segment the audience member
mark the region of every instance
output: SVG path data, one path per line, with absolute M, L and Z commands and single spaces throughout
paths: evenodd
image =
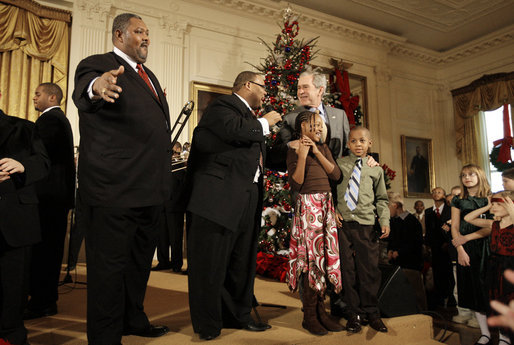
M 391 218 L 391 232 L 389 237 L 388 250 L 388 256 L 391 264 L 400 266 L 414 289 L 417 299 L 419 310 L 426 310 L 427 304 L 421 272 L 423 265 L 422 247 L 423 241 L 421 224 L 413 215 L 403 208 L 404 202 L 399 193 L 388 192 L 389 202 L 389 207 Z
M 509 168 L 511 169 L 504 170 L 502 173 L 502 182 L 504 189 L 510 191 L 514 191 L 514 168 Z
M 61 88 L 55 83 L 44 83 L 39 85 L 33 98 L 35 109 L 41 113 L 35 124 L 35 129 L 43 141 L 51 163 L 50 171 L 48 177 L 35 185 L 39 201 L 39 209 L 42 237 L 42 241 L 33 246 L 30 268 L 30 298 L 24 315 L 24 319 L 31 319 L 57 314 L 58 286 L 62 263 L 69 210 L 74 207 L 75 191 L 75 169 L 73 141 L 71 126 L 60 106 L 63 95 Z
M 415 211 L 414 215 L 416 218 L 420 223 L 422 227 L 422 232 L 424 238 L 426 232 L 425 219 L 425 208 L 424 204 L 422 200 L 416 200 L 414 204 L 414 209 Z
M 453 289 L 455 284 L 451 260 L 449 250 L 451 246 L 451 236 L 449 222 L 451 218 L 451 208 L 445 202 L 445 191 L 442 187 L 437 187 L 432 190 L 432 197 L 434 201 L 434 206 L 425 210 L 425 218 L 426 230 L 425 243 L 430 247 L 431 253 L 431 263 L 433 272 L 434 286 L 434 290 L 429 299 L 429 305 L 432 310 L 437 306 L 447 306 L 448 302 L 453 299 Z
M 302 111 L 295 119 L 295 138 L 299 140 L 299 147 L 295 149 L 290 148 L 287 157 L 287 169 L 290 177 L 289 182 L 292 190 L 298 192 L 295 203 L 295 213 L 292 226 L 289 253 L 289 269 L 287 279 L 289 287 L 294 291 L 301 284 L 302 299 L 304 316 L 302 326 L 310 332 L 317 335 L 323 335 L 330 331 L 342 331 L 343 327 L 326 313 L 324 303 L 325 292 L 328 280 L 337 292 L 341 292 L 341 278 L 337 227 L 329 179 L 336 181 L 341 177 L 341 172 L 326 144 L 320 143 L 323 121 L 318 114 L 308 111 Z
M 381 319 L 377 304 L 381 273 L 378 267 L 379 253 L 379 245 L 374 227 L 376 208 L 381 226 L 381 238 L 389 237 L 389 211 L 383 170 L 379 166 L 371 167 L 367 164 L 367 153 L 372 144 L 372 140 L 369 130 L 363 127 L 356 127 L 350 131 L 348 146 L 350 152 L 349 156 L 337 159 L 337 163 L 341 170 L 344 177 L 342 182 L 337 188 L 339 202 L 337 206 L 339 226 L 338 232 L 339 238 L 341 268 L 343 287 L 343 300 L 349 311 L 346 327 L 348 331 L 355 333 L 361 331 L 361 324 L 369 323 L 372 328 L 381 332 L 389 331 Z
M 0 320 L 0 343 L 7 344 L 28 344 L 27 337 L 27 332 L 23 322 L 23 312 L 27 298 L 31 246 L 41 240 L 41 235 L 38 211 L 38 201 L 35 189 L 35 183 L 43 179 L 49 171 L 50 162 L 42 141 L 34 130 L 34 124 L 29 121 L 7 115 L 0 109 L 0 283 L 1 287 Z
M 471 224 L 481 228 L 481 229 L 467 235 L 461 236 L 454 240 L 454 245 L 460 245 L 476 239 L 490 237 L 490 255 L 488 260 L 487 269 L 486 282 L 488 289 L 489 300 L 497 300 L 508 304 L 514 297 L 514 285 L 502 278 L 505 270 L 514 268 L 514 244 L 512 241 L 512 236 L 514 213 L 514 205 L 511 198 L 514 194 L 512 191 L 505 191 L 494 194 L 487 205 L 481 208 L 468 213 L 463 219 Z M 510 344 L 513 333 L 508 329 L 500 329 L 499 335 L 500 343 Z M 489 211 L 494 215 L 495 220 L 478 218 L 483 214 Z
M 222 328 L 232 327 L 245 329 L 249 331 L 265 331 L 270 325 L 255 323 L 250 314 L 254 298 L 253 290 L 256 267 L 257 239 L 262 209 L 263 163 L 265 156 L 265 137 L 269 132 L 269 128 L 282 119 L 276 111 L 269 112 L 259 119 L 255 118 L 254 112 L 260 109 L 266 93 L 263 76 L 253 72 L 246 71 L 240 73 L 234 81 L 233 94 L 219 97 L 209 105 L 194 131 L 190 157 L 188 163 L 188 179 L 191 183 L 190 198 L 187 209 L 191 214 L 191 224 L 188 230 L 188 266 L 190 311 L 194 332 L 199 333 L 200 339 L 209 340 L 218 337 Z
M 171 166 L 171 148 L 168 104 L 158 81 L 154 74 L 143 64 L 146 60 L 150 43 L 148 27 L 138 15 L 125 13 L 114 17 L 112 29 L 113 52 L 88 57 L 80 62 L 76 71 L 73 99 L 79 111 L 81 140 L 78 173 L 82 213 L 86 230 L 86 250 L 88 283 L 87 316 L 88 340 L 90 344 L 119 344 L 123 333 L 146 337 L 157 337 L 168 333 L 168 327 L 151 325 L 144 311 L 143 302 L 157 240 L 164 202 L 170 199 L 169 177 Z
M 486 239 L 478 239 L 471 242 L 455 246 L 458 254 L 457 277 L 458 301 L 459 307 L 468 308 L 475 312 L 475 316 L 481 331 L 481 336 L 476 344 L 489 344 L 491 335 L 487 325 L 485 312 L 487 311 L 488 301 L 485 277 L 485 268 L 489 253 L 489 249 Z M 490 192 L 490 187 L 483 170 L 474 164 L 462 166 L 460 177 L 462 194 L 452 200 L 451 223 L 452 240 L 456 241 L 460 237 L 477 231 L 479 228 L 465 221 L 464 217 L 471 212 L 487 205 Z M 456 322 L 466 322 L 466 313 L 460 313 L 452 319 Z

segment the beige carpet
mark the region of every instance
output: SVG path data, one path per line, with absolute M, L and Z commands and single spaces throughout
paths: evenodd
M 220 337 L 208 343 L 217 344 L 348 344 L 438 344 L 432 339 L 432 321 L 430 317 L 422 315 L 414 315 L 384 320 L 390 331 L 386 334 L 379 333 L 366 326 L 359 334 L 349 334 L 345 331 L 324 336 L 313 336 L 301 327 L 302 315 L 298 294 L 289 292 L 286 284 L 258 277 L 255 284 L 255 292 L 258 302 L 285 305 L 286 309 L 259 306 L 258 311 L 264 321 L 269 322 L 272 327 L 269 331 L 256 333 L 242 330 L 223 329 Z M 187 286 L 187 276 L 166 271 L 164 272 L 152 272 L 146 296 L 145 311 L 153 324 L 166 325 L 170 328 L 170 333 L 160 338 L 151 339 L 132 336 L 124 337 L 122 341 L 125 345 L 148 344 L 191 344 L 202 342 L 193 332 L 189 316 Z M 68 284 L 61 287 L 58 305 L 59 312 L 56 316 L 27 321 L 26 326 L 29 331 L 29 340 L 32 345 L 87 345 L 86 328 L 86 292 L 84 284 Z M 80 264 L 73 277 L 73 281 L 85 281 L 85 266 Z

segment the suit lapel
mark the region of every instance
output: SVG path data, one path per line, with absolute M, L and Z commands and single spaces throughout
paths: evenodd
M 112 54 L 114 54 L 117 61 L 125 67 L 125 71 L 124 73 L 129 77 L 136 81 L 136 82 L 141 88 L 153 98 L 155 102 L 159 103 L 159 100 L 156 99 L 152 91 L 140 75 L 123 59 L 114 53 Z M 145 69 L 148 75 L 148 70 L 147 68 L 143 66 Z M 155 87 L 155 82 L 154 85 Z
M 165 118 L 168 128 L 170 128 L 170 122 L 169 109 L 165 97 L 155 76 L 150 70 L 143 65 L 143 67 L 148 75 L 155 88 L 160 100 L 156 99 L 156 98 L 152 91 L 140 75 L 123 59 L 114 53 L 112 53 L 115 57 L 118 62 L 124 66 L 126 75 L 134 80 L 144 91 L 148 93 L 157 104 L 162 108 L 164 112 Z

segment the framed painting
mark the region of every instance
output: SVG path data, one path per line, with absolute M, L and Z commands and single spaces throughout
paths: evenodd
M 189 120 L 189 136 L 191 141 L 194 129 L 200 120 L 205 110 L 210 103 L 214 100 L 222 95 L 225 95 L 233 93 L 231 87 L 217 85 L 194 81 L 191 81 L 191 98 L 195 104 L 193 111 Z
M 431 198 L 431 189 L 435 188 L 434 164 L 432 144 L 432 139 L 413 137 L 402 135 L 401 138 L 402 165 L 403 177 L 403 189 L 405 197 L 412 197 Z

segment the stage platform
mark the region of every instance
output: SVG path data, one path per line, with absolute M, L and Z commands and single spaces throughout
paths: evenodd
M 257 344 L 261 345 L 276 344 L 336 344 L 355 345 L 360 344 L 401 345 L 418 345 L 441 344 L 433 339 L 432 317 L 424 315 L 411 315 L 383 320 L 389 329 L 388 333 L 379 333 L 368 327 L 364 327 L 360 333 L 351 334 L 344 331 L 323 336 L 313 336 L 301 327 L 302 318 L 301 305 L 298 294 L 289 292 L 286 284 L 264 278 L 258 277 L 255 284 L 255 294 L 259 302 L 286 306 L 286 309 L 260 306 L 258 310 L 260 316 L 272 326 L 270 330 L 258 333 L 232 329 L 223 329 L 221 335 L 208 344 Z M 154 339 L 131 336 L 123 337 L 122 341 L 123 345 L 162 344 L 192 344 L 203 342 L 193 331 L 190 321 L 188 305 L 187 276 L 169 271 L 151 272 L 145 303 L 145 311 L 153 324 L 166 325 L 171 329 L 168 335 Z M 87 345 L 86 328 L 86 287 L 81 284 L 68 284 L 60 287 L 58 306 L 59 313 L 55 316 L 26 321 L 26 326 L 29 331 L 29 342 L 33 345 Z M 79 264 L 77 270 L 72 276 L 74 281 L 85 281 L 85 265 Z M 341 320 L 343 326 L 346 320 Z

